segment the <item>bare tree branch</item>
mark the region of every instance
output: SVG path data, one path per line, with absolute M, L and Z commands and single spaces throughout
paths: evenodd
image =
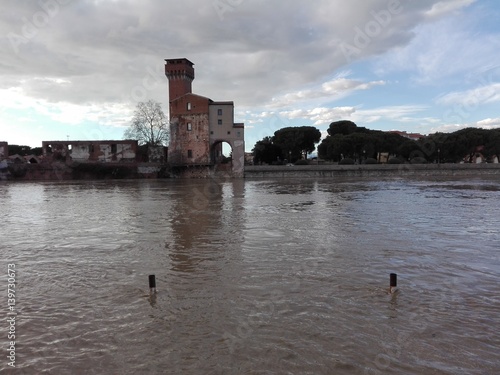
M 139 143 L 141 145 L 145 144 L 155 146 L 164 145 L 164 146 L 168 145 L 169 139 L 169 125 L 165 115 L 162 110 L 160 103 L 152 100 L 145 102 L 138 102 L 131 125 L 124 133 L 124 137 L 130 139 L 136 139 Z

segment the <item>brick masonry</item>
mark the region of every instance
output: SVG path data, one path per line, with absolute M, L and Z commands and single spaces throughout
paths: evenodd
M 168 162 L 178 170 L 183 167 L 202 166 L 216 170 L 217 165 L 222 162 L 222 143 L 228 143 L 232 150 L 232 167 L 231 176 L 236 177 L 243 177 L 244 169 L 244 124 L 234 123 L 234 103 L 230 101 L 220 102 L 215 102 L 209 98 L 192 93 L 191 84 L 194 77 L 193 63 L 184 58 L 179 59 L 166 59 L 165 73 L 169 81 L 170 140 L 168 155 Z M 193 176 L 193 171 L 186 171 L 182 175 Z M 199 170 L 194 175 L 200 176 Z

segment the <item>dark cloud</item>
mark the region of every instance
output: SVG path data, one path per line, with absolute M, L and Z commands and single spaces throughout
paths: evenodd
M 427 18 L 426 13 L 439 1 L 427 0 L 420 1 L 400 0 L 396 11 L 391 13 L 395 1 L 367 0 L 320 0 L 312 2 L 294 0 L 282 1 L 247 0 L 236 1 L 218 0 L 196 0 L 174 1 L 150 0 L 139 1 L 125 0 L 44 0 L 28 2 L 9 0 L 3 2 L 0 24 L 0 31 L 6 36 L 0 44 L 3 60 L 0 64 L 2 85 L 18 85 L 29 96 L 42 98 L 51 102 L 63 101 L 77 104 L 92 103 L 133 103 L 145 95 L 165 103 L 167 99 L 167 82 L 162 72 L 163 58 L 186 57 L 195 63 L 196 72 L 195 91 L 216 99 L 230 99 L 242 106 L 263 105 L 281 92 L 294 91 L 305 83 L 320 83 L 350 62 L 342 46 L 353 46 L 357 51 L 350 58 L 355 60 L 384 52 L 391 48 L 408 44 L 413 37 L 412 29 Z M 363 46 L 355 44 L 358 30 L 365 32 L 371 28 L 372 36 Z M 374 26 L 378 21 L 380 30 Z

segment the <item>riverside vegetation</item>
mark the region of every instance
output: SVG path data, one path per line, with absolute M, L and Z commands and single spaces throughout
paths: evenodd
M 266 137 L 256 143 L 253 149 L 254 159 L 254 164 L 282 164 L 286 162 L 296 162 L 301 159 L 304 154 L 312 152 L 317 144 L 318 157 L 327 161 L 349 164 L 360 162 L 367 164 L 377 163 L 377 154 L 386 153 L 392 156 L 387 162 L 394 164 L 407 162 L 416 163 L 425 163 L 429 162 L 448 163 L 472 162 L 473 156 L 480 153 L 484 160 L 491 160 L 500 155 L 500 129 L 491 129 L 467 128 L 451 133 L 434 133 L 417 140 L 408 139 L 396 133 L 373 130 L 358 126 L 352 121 L 342 120 L 331 123 L 327 131 L 328 135 L 319 144 L 320 136 L 319 130 L 313 127 L 291 127 L 279 129 L 272 137 Z

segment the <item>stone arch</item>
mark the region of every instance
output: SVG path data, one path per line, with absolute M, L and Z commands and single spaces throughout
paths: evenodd
M 244 142 L 238 140 L 220 139 L 216 139 L 211 141 L 210 150 L 210 156 L 211 164 L 216 165 L 222 169 L 226 170 L 231 173 L 235 177 L 243 177 L 244 169 Z M 231 152 L 231 159 L 229 163 L 221 163 L 225 160 L 222 157 L 222 147 L 224 143 L 230 146 Z
M 228 159 L 232 156 L 232 151 L 233 147 L 231 141 L 225 140 L 216 140 L 212 142 L 210 149 L 210 158 L 211 164 L 232 164 L 232 159 Z M 225 150 L 225 145 L 229 146 L 230 150 L 229 151 Z

